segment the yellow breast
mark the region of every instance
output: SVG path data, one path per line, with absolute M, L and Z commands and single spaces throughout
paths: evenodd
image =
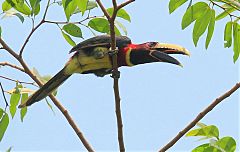
M 87 55 L 82 52 L 79 52 L 79 54 L 73 56 L 73 57 L 67 64 L 65 68 L 67 70 L 65 70 L 67 74 L 79 73 L 83 73 L 87 71 L 89 71 L 101 69 L 111 69 L 112 67 L 111 61 L 109 55 L 106 53 L 103 58 L 99 58 L 97 59 L 93 56 L 91 56 Z

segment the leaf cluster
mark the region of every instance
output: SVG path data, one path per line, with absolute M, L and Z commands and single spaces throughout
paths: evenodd
M 233 42 L 233 50 L 234 54 L 233 57 L 233 61 L 236 62 L 238 58 L 240 53 L 240 49 L 239 32 L 240 32 L 239 27 L 238 20 L 239 22 L 240 17 L 233 14 L 231 13 L 238 12 L 239 14 L 240 8 L 240 2 L 238 6 L 234 3 L 230 1 L 224 0 L 209 0 L 209 3 L 200 1 L 193 4 L 192 5 L 192 0 L 190 0 L 187 8 L 186 11 L 183 16 L 181 25 L 183 30 L 184 29 L 186 28 L 190 25 L 194 23 L 194 25 L 192 35 L 193 41 L 195 46 L 197 46 L 199 40 L 203 34 L 207 31 L 207 34 L 205 42 L 205 48 L 207 49 L 209 46 L 211 39 L 213 35 L 216 21 L 218 21 L 228 16 L 229 16 L 231 21 L 226 23 L 224 33 L 224 47 L 228 48 L 232 46 L 232 40 Z M 189 0 L 170 0 L 169 5 L 169 12 L 171 13 L 188 1 Z M 216 7 L 221 9 L 223 11 L 217 15 L 216 14 Z M 235 19 L 234 21 L 232 20 Z
M 186 134 L 186 137 L 203 137 L 199 140 L 203 140 L 210 139 L 208 143 L 205 143 L 193 149 L 192 152 L 234 152 L 236 149 L 236 142 L 234 139 L 234 138 L 228 136 L 220 138 L 219 137 L 219 129 L 214 125 L 206 125 L 202 123 L 198 123 L 199 128 L 191 130 Z

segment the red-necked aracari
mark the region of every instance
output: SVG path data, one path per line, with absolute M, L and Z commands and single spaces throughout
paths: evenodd
M 112 62 L 111 58 L 112 56 L 109 52 L 111 44 L 111 39 L 109 35 L 101 35 L 86 40 L 80 43 L 71 49 L 69 53 L 75 52 L 75 53 L 66 64 L 63 69 L 59 72 L 38 90 L 32 95 L 31 95 L 27 101 L 19 106 L 20 108 L 31 105 L 36 102 L 41 100 L 47 96 L 59 86 L 74 73 L 88 74 L 91 73 L 101 77 L 105 75 L 110 74 L 112 70 Z M 177 54 L 190 55 L 189 51 L 183 47 L 178 45 L 161 43 L 157 42 L 148 42 L 140 44 L 133 44 L 129 38 L 125 36 L 117 36 L 116 38 L 117 54 L 118 58 L 117 62 L 119 67 L 124 66 L 131 66 L 148 63 L 155 62 L 165 62 L 182 66 L 180 62 L 174 58 L 168 54 Z

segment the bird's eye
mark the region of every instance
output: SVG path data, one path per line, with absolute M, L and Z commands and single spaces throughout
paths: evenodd
M 154 47 L 156 44 L 156 42 L 149 42 L 148 45 L 150 47 Z

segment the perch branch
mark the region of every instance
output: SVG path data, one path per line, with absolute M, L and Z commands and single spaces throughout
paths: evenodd
M 226 92 L 222 95 L 217 98 L 207 107 L 201 112 L 199 113 L 195 119 L 191 122 L 181 131 L 168 143 L 158 151 L 160 152 L 164 152 L 168 150 L 170 148 L 185 134 L 192 128 L 205 116 L 220 103 L 225 99 L 235 92 L 235 91 L 239 89 L 240 85 L 240 82 L 238 83 L 232 88 L 228 91 Z
M 114 53 L 112 56 L 112 61 L 113 65 L 112 76 L 114 80 L 113 86 L 115 98 L 115 109 L 117 121 L 118 135 L 118 140 L 120 151 L 125 151 L 125 149 L 123 137 L 123 126 L 121 112 L 121 102 L 119 90 L 119 83 L 120 73 L 118 69 L 117 58 L 117 53 Z M 112 16 L 110 16 L 106 9 L 103 5 L 100 0 L 96 0 L 102 11 L 108 20 L 108 21 L 110 25 L 111 45 L 111 50 L 115 52 L 116 52 L 116 39 L 114 27 L 116 26 L 114 24 L 117 13 L 119 9 L 134 1 L 135 0 L 129 0 L 123 3 L 118 6 L 116 0 L 112 0 L 113 7 L 113 9 L 114 7 Z
M 25 72 L 23 68 L 13 64 L 6 62 L 0 62 L 0 66 L 8 66 L 21 71 L 24 72 Z

